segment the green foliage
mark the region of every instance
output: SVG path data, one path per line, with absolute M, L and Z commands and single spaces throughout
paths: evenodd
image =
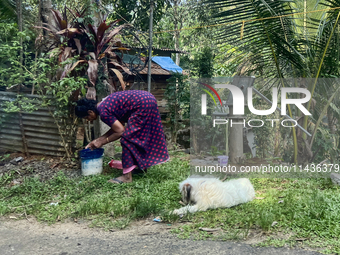
M 269 146 L 269 141 L 273 139 L 273 128 L 270 128 L 272 127 L 268 125 L 264 125 L 260 128 L 253 128 L 254 134 L 255 134 L 256 148 L 256 154 L 261 158 L 265 158 L 269 157 L 269 152 L 273 150 L 270 149 L 274 149 Z M 260 125 L 260 123 L 258 123 L 254 122 L 253 125 Z M 267 118 L 260 118 L 264 120 Z
M 33 33 L 28 30 L 22 32 L 18 32 L 17 24 L 11 23 L 0 23 L 0 85 L 8 88 L 12 88 L 14 91 L 18 91 L 22 83 L 31 84 L 31 74 L 28 70 L 32 65 L 32 60 L 30 51 L 32 47 L 31 40 L 33 37 Z M 4 120 L 5 118 L 9 118 L 11 113 L 22 112 L 31 112 L 35 110 L 38 102 L 34 99 L 25 97 L 25 96 L 18 94 L 16 97 L 9 101 L 5 101 L 0 105 L 4 112 L 0 116 L 0 125 Z M 19 54 L 21 47 L 19 42 L 22 37 L 23 41 L 24 55 L 24 61 L 22 65 L 20 62 L 20 58 Z
M 16 8 L 15 4 L 16 2 L 12 0 L 1 0 L 0 5 L 0 20 L 15 21 L 16 19 L 16 15 L 15 8 Z
M 177 132 L 181 129 L 186 128 L 188 124 L 179 121 L 182 120 L 188 120 L 190 115 L 190 84 L 188 80 L 187 76 L 177 73 L 173 73 L 171 78 L 168 80 L 168 84 L 166 90 L 164 94 L 167 101 L 167 107 L 170 112 L 169 114 L 171 126 L 172 134 L 173 141 L 176 142 Z
M 229 55 L 229 59 L 242 58 L 243 72 L 252 72 L 263 77 L 278 77 L 287 75 L 291 78 L 291 70 L 292 66 L 299 71 L 303 66 L 303 60 L 300 55 L 296 52 L 299 47 L 299 43 L 296 40 L 294 17 L 285 17 L 273 19 L 265 19 L 268 17 L 277 16 L 293 12 L 290 1 L 278 0 L 279 1 L 264 0 L 257 0 L 250 2 L 236 0 L 230 1 L 218 1 L 204 0 L 208 8 L 217 12 L 211 16 L 210 23 L 215 24 L 230 22 L 228 25 L 217 27 L 218 31 L 215 35 L 215 39 L 222 45 L 229 45 L 238 50 Z M 243 20 L 264 19 L 265 20 L 246 23 L 243 30 L 244 35 L 241 39 L 240 32 L 240 28 Z M 240 22 L 235 25 L 231 22 Z
M 19 94 L 16 97 L 16 99 L 12 101 L 5 101 L 1 106 L 5 113 L 28 112 L 32 112 L 36 110 L 37 108 L 38 101 L 35 99 L 28 98 Z M 0 119 L 1 121 L 1 116 Z
M 213 65 L 214 59 L 213 51 L 212 51 L 211 47 L 205 47 L 200 51 L 194 55 L 194 59 L 192 62 L 192 72 L 194 76 L 201 78 L 212 78 L 214 73 Z
M 185 70 L 189 70 L 190 72 L 190 77 L 201 78 L 212 78 L 214 75 L 215 71 L 214 67 L 216 66 L 214 63 L 214 59 L 215 57 L 213 49 L 210 47 L 203 47 L 202 49 L 198 49 L 197 52 L 193 52 L 192 56 L 188 55 L 182 56 L 181 59 L 181 67 Z
M 57 118 L 69 116 L 69 108 L 72 104 L 72 97 L 75 91 L 81 91 L 84 95 L 85 91 L 85 87 L 87 84 L 87 79 L 84 77 L 65 77 L 64 79 L 58 80 L 55 79 L 56 74 L 60 71 L 60 67 L 58 63 L 57 57 L 52 54 L 46 55 L 43 54 L 41 58 L 36 58 L 33 64 L 32 68 L 32 72 L 29 72 L 29 83 L 33 85 L 37 93 L 42 97 L 42 101 L 39 102 L 43 106 L 51 107 L 56 110 L 50 112 L 52 115 Z M 67 65 L 73 59 L 67 59 L 68 60 L 60 64 L 64 65 Z
M 40 106 L 48 107 L 50 113 L 56 120 L 57 126 L 64 122 L 64 128 L 59 128 L 60 135 L 63 137 L 68 135 L 72 136 L 76 124 L 74 116 L 70 115 L 72 97 L 75 91 L 84 93 L 85 85 L 87 85 L 87 79 L 80 77 L 66 77 L 61 80 L 56 79 L 58 72 L 60 73 L 61 66 L 70 65 L 71 58 L 66 61 L 59 66 L 58 61 L 57 50 L 48 55 L 44 54 L 40 57 L 33 57 L 31 51 L 31 45 L 32 32 L 26 31 L 19 33 L 15 24 L 2 24 L 0 28 L 3 32 L 0 38 L 2 42 L 0 45 L 0 82 L 8 87 L 14 87 L 14 91 L 18 91 L 17 88 L 22 84 L 28 87 L 33 87 L 36 93 L 42 96 L 42 100 L 34 99 L 18 94 L 15 100 L 3 102 L 2 108 L 5 113 L 0 116 L 0 123 L 6 118 L 10 117 L 9 113 L 20 112 L 31 112 L 35 110 Z M 24 39 L 24 60 L 22 64 L 19 58 L 20 45 L 19 41 L 20 37 Z M 71 146 L 66 146 L 66 139 L 63 139 L 66 150 L 72 150 Z M 82 67 L 77 67 L 73 70 L 78 71 Z
M 17 25 L 12 23 L 4 24 L 6 23 L 0 23 L 0 83 L 5 86 L 10 87 L 20 84 L 24 83 L 30 78 L 30 74 L 28 70 L 24 70 L 26 66 L 28 69 L 32 64 L 32 55 L 31 51 L 32 47 L 32 41 L 31 41 L 34 36 L 31 30 L 26 30 L 22 32 L 18 32 Z M 21 48 L 20 43 L 20 38 L 23 38 L 24 61 L 22 66 L 20 60 L 20 55 L 19 53 Z
M 274 156 L 269 154 L 274 151 L 274 142 L 276 127 L 276 123 L 274 128 L 270 125 L 266 119 L 277 119 L 275 115 L 276 114 L 274 114 L 267 116 L 256 116 L 255 118 L 253 114 L 252 114 L 247 116 L 251 119 L 262 120 L 265 124 L 261 127 L 253 127 L 252 130 L 255 136 L 256 148 L 256 156 L 260 158 L 268 158 Z M 269 107 L 266 105 L 261 105 L 261 103 L 255 103 L 255 107 L 258 111 L 259 110 L 267 109 Z M 251 125 L 256 126 L 261 126 L 261 122 L 259 121 L 252 121 Z
M 9 158 L 10 156 L 10 154 L 5 154 L 1 156 L 0 157 L 0 161 L 3 161 Z
M 149 17 L 150 1 L 140 0 L 106 0 L 105 3 L 114 6 L 113 13 L 112 11 L 110 17 L 114 20 L 119 19 L 123 19 L 123 22 L 127 21 L 127 22 L 132 24 L 138 29 L 147 30 L 149 27 Z M 154 0 L 154 11 L 153 15 L 154 19 L 153 20 L 156 25 L 159 21 L 167 10 L 167 6 L 171 0 Z
M 76 101 L 80 93 L 84 94 L 86 85 L 95 86 L 99 90 L 104 88 L 104 79 L 112 90 L 118 90 L 118 85 L 125 89 L 122 73 L 124 71 L 133 75 L 122 63 L 121 58 L 110 52 L 111 47 L 123 49 L 120 40 L 114 38 L 125 26 L 117 26 L 117 22 L 99 21 L 98 27 L 93 25 L 94 19 L 99 17 L 92 17 L 85 9 L 73 11 L 64 7 L 64 13 L 52 9 L 55 26 L 43 24 L 48 33 L 55 35 L 44 41 L 39 36 L 36 41 L 39 50 L 34 48 L 33 43 L 34 34 L 32 29 L 18 32 L 17 25 L 9 23 L 0 23 L 0 82 L 15 91 L 20 91 L 21 85 L 31 89 L 44 98 L 39 104 L 47 106 L 51 114 L 55 119 L 66 151 L 68 156 L 72 155 L 71 146 L 67 146 L 65 136 L 73 137 L 77 123 L 76 118 L 73 113 L 72 102 Z M 4 102 L 5 112 L 30 111 L 34 110 L 33 105 L 28 103 L 28 98 L 25 102 L 21 96 L 16 101 Z M 41 49 L 51 49 L 48 54 L 40 53 Z M 18 90 L 13 89 L 15 85 Z M 5 116 L 1 116 L 2 121 Z
M 183 119 L 185 119 L 189 118 L 190 108 L 190 85 L 188 79 L 188 77 L 182 74 L 177 73 L 173 73 L 171 77 L 168 81 L 168 85 L 165 92 L 165 96 L 168 101 L 168 106 L 171 111 L 176 107 Z
M 2 43 L 13 41 L 11 40 L 16 37 L 18 32 L 18 28 L 16 23 L 2 23 L 1 21 L 0 26 L 0 32 L 1 30 L 0 39 Z
M 78 77 L 65 77 L 64 79 L 53 82 L 49 85 L 45 86 L 47 96 L 48 95 L 52 95 L 53 97 L 56 101 L 58 105 L 63 106 L 68 106 L 70 102 L 70 98 L 74 92 L 80 89 L 82 90 L 83 94 L 85 94 L 85 85 L 87 84 L 87 80 L 86 78 Z
M 219 53 L 218 60 L 222 59 L 226 64 L 216 71 L 222 75 L 230 69 L 240 75 L 256 75 L 256 77 L 277 77 L 281 78 L 290 77 L 338 77 L 340 73 L 339 48 L 339 31 L 338 27 L 339 1 L 326 0 L 322 1 L 308 1 L 306 8 L 303 1 L 285 1 L 257 0 L 249 2 L 241 0 L 223 1 L 205 0 L 208 9 L 216 11 L 209 21 L 211 25 L 219 24 L 218 32 L 213 36 L 219 43 L 224 53 Z M 313 93 L 313 99 L 317 99 L 317 104 L 322 105 L 324 101 L 328 101 L 335 92 L 336 88 L 331 88 L 331 94 L 315 81 L 307 89 Z M 298 155 L 297 161 L 305 162 L 311 159 L 308 155 L 306 146 L 304 142 L 298 144 L 297 140 L 310 142 L 302 133 L 296 132 L 299 137 L 291 136 L 294 140 L 294 154 Z M 302 127 L 307 130 L 307 118 L 305 116 Z M 296 119 L 300 117 L 296 111 L 291 117 Z M 309 11 L 310 13 L 295 15 L 289 14 Z M 330 10 L 319 12 L 313 11 L 326 8 Z M 336 115 L 335 109 L 340 107 L 331 108 L 332 114 Z M 314 110 L 310 107 L 312 99 L 308 105 L 308 110 Z M 317 115 L 317 111 L 312 111 L 313 117 Z M 246 20 L 254 21 L 241 24 Z M 324 157 L 330 158 L 325 151 Z M 242 26 L 242 32 L 243 36 L 239 35 Z M 317 128 L 309 132 L 317 132 Z M 217 69 L 220 65 L 215 65 Z M 282 81 L 281 86 L 285 86 Z
M 213 79 L 208 79 L 194 79 L 190 80 L 190 94 L 191 98 L 190 113 L 190 130 L 192 150 L 191 153 L 202 154 L 206 153 L 210 155 L 216 155 L 216 154 L 226 150 L 226 125 L 217 125 L 213 127 L 213 118 L 220 118 L 217 116 L 213 116 L 213 113 L 217 110 L 213 100 L 207 100 L 207 114 L 202 116 L 201 111 L 201 96 L 203 92 L 202 89 L 205 88 L 201 83 L 203 83 L 211 85 L 216 83 L 217 81 Z M 227 98 L 227 90 L 217 91 L 221 98 Z M 226 79 L 224 82 L 228 81 Z
M 243 62 L 243 58 L 239 56 L 241 52 L 240 52 L 236 49 L 238 48 L 228 44 L 223 44 L 225 45 L 220 46 L 219 51 L 215 51 L 216 53 L 213 64 L 214 70 L 214 76 L 231 77 L 233 77 L 237 72 L 239 67 L 242 63 Z
M 69 101 L 74 91 L 81 90 L 83 91 L 83 94 L 85 94 L 85 86 L 87 83 L 87 79 L 85 78 L 72 77 L 68 77 L 61 80 L 54 82 L 52 82 L 49 86 L 45 86 L 46 91 L 46 95 L 50 95 L 53 97 L 45 97 L 44 103 L 53 107 L 56 107 L 56 110 L 52 112 L 53 116 L 58 119 L 61 118 L 69 118 L 72 113 L 70 115 L 70 107 L 73 103 Z
M 335 163 L 339 162 L 340 149 L 339 144 L 339 134 L 331 134 L 329 130 L 330 129 L 328 129 L 324 127 L 319 127 L 318 132 L 317 130 L 315 141 L 312 148 L 315 153 L 314 162 L 322 162 L 326 158 L 330 159 L 330 162 Z

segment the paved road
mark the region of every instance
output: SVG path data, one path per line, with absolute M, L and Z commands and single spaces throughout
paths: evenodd
M 140 255 L 149 254 L 230 254 L 259 254 L 263 255 L 284 254 L 290 255 L 307 254 L 319 254 L 312 251 L 283 248 L 258 248 L 245 244 L 229 242 L 205 241 L 180 240 L 170 234 L 166 231 L 157 232 L 157 229 L 150 229 L 146 231 L 140 227 L 139 231 L 123 231 L 111 232 L 95 229 L 91 229 L 84 225 L 71 223 L 48 226 L 42 226 L 37 223 L 28 223 L 25 221 L 0 221 L 0 255 L 19 255 L 23 254 L 27 255 L 54 254 L 62 255 L 77 254 L 87 254 L 91 255 L 106 254 L 136 254 Z

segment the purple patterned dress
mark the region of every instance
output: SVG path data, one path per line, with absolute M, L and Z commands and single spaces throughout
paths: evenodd
M 167 150 L 165 138 L 156 99 L 153 95 L 146 91 L 132 90 L 125 91 L 115 92 L 104 99 L 98 106 L 98 110 L 102 121 L 111 127 L 116 120 L 126 123 L 125 130 L 121 137 L 122 153 L 122 162 L 123 168 L 127 168 L 136 165 L 143 170 L 155 165 L 165 162 L 170 158 Z

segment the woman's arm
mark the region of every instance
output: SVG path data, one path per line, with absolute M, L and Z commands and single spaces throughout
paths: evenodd
M 119 139 L 124 132 L 125 130 L 125 128 L 120 121 L 116 120 L 111 127 L 112 128 L 108 131 L 112 130 L 111 134 L 108 134 L 110 135 L 106 137 L 106 143 L 108 143 L 116 140 Z
M 104 145 L 108 143 L 116 140 L 120 138 L 123 133 L 124 133 L 125 129 L 121 122 L 117 120 L 112 124 L 110 131 L 109 129 L 105 134 L 89 143 L 86 147 L 86 149 L 89 148 L 93 149 L 102 147 Z
M 111 128 L 103 135 L 102 136 L 106 138 L 110 136 L 113 132 L 112 128 Z
M 112 134 L 114 133 L 112 126 L 103 136 L 103 137 L 107 138 Z M 123 133 L 125 130 L 125 126 L 124 128 L 125 124 L 124 122 L 117 121 L 121 123 L 124 129 Z M 114 141 L 113 139 L 112 141 Z

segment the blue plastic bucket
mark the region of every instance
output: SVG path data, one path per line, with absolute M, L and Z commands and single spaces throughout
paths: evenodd
M 104 148 L 99 148 L 94 150 L 88 149 L 80 150 L 79 155 L 81 159 L 81 165 L 82 175 L 86 176 L 89 175 L 99 174 L 102 173 L 103 159 Z

